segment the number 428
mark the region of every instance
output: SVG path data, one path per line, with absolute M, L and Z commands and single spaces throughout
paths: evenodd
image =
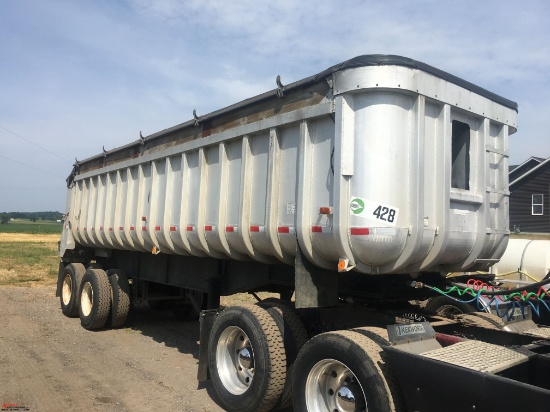
M 392 223 L 394 222 L 396 214 L 396 210 L 394 209 L 379 205 L 372 214 L 378 219 Z

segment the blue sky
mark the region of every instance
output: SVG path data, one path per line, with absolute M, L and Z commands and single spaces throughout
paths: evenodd
M 276 75 L 280 74 L 285 84 L 314 74 L 334 64 L 362 54 L 398 54 L 433 65 L 517 102 L 519 106 L 519 131 L 510 138 L 510 164 L 519 164 L 531 156 L 550 157 L 549 131 L 546 121 L 550 116 L 550 1 L 467 1 L 421 0 L 413 1 L 303 0 L 299 1 L 203 0 L 79 0 L 0 0 L 0 212 L 56 210 L 65 211 L 65 178 L 70 172 L 75 158 L 82 159 L 138 139 L 140 131 L 147 135 L 191 119 L 193 108 L 201 115 L 274 88 Z

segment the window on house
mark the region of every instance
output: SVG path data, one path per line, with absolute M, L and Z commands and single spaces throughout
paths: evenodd
M 544 198 L 543 194 L 533 194 L 532 197 L 532 215 L 543 215 L 543 206 Z
M 454 120 L 452 122 L 452 159 L 451 182 L 451 187 L 461 189 L 469 190 L 470 170 L 470 128 L 468 124 Z

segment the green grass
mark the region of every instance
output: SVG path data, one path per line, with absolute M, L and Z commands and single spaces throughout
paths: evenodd
M 60 234 L 62 230 L 63 224 L 58 222 L 42 220 L 37 220 L 36 222 L 32 222 L 29 220 L 17 219 L 19 220 L 11 221 L 5 224 L 0 224 L 0 233 L 18 233 L 41 234 Z
M 13 241 L 0 241 L 0 285 L 24 286 L 43 285 L 53 285 L 56 283 L 59 260 L 57 253 L 57 243 L 55 240 L 51 241 L 42 241 L 38 242 L 30 241 Z

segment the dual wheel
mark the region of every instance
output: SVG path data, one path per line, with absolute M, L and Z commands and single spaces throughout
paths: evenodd
M 402 395 L 390 368 L 385 362 L 385 355 L 382 348 L 388 341 L 367 331 L 343 331 L 320 334 L 308 341 L 304 327 L 293 310 L 281 303 L 272 301 L 253 305 L 236 306 L 225 309 L 215 321 L 210 335 L 208 353 L 210 373 L 214 387 L 224 409 L 231 411 L 267 411 L 287 406 L 292 399 L 296 411 L 334 412 L 377 411 L 387 412 L 404 410 Z
M 292 382 L 291 376 L 295 368 L 295 361 L 298 353 L 307 340 L 306 330 L 294 310 L 280 301 L 267 300 L 255 305 L 245 305 L 226 308 L 215 320 L 210 336 L 208 350 L 209 368 L 213 385 L 224 408 L 229 411 L 267 411 L 288 406 L 291 400 Z
M 293 384 L 293 392 L 294 410 L 299 411 L 344 412 L 376 411 L 387 412 L 405 411 L 405 407 L 399 386 L 386 360 L 382 347 L 381 338 L 374 339 L 357 331 L 338 331 L 317 335 L 304 346 L 296 362 L 296 371 Z
M 67 316 L 72 317 L 79 316 L 83 327 L 89 330 L 99 329 L 107 325 L 113 327 L 119 327 L 125 322 L 130 308 L 130 293 L 128 279 L 122 271 L 116 269 L 105 271 L 101 269 L 91 267 L 86 270 L 82 264 L 74 263 L 66 266 L 63 276 L 60 298 L 62 312 Z

